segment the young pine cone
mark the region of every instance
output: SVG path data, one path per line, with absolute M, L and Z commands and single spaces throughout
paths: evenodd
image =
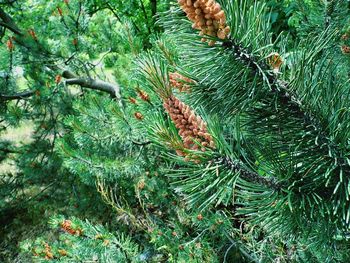
M 150 98 L 148 94 L 144 91 L 140 89 L 137 89 L 138 96 L 144 101 L 149 102 L 150 102 Z
M 274 73 L 278 73 L 280 69 L 280 68 L 283 63 L 282 57 L 277 53 L 271 53 L 268 57 L 268 63 L 272 68 Z
M 176 73 L 170 73 L 169 76 L 169 81 L 171 86 L 177 89 L 181 92 L 187 92 L 189 91 L 191 87 L 189 84 L 194 82 L 192 80 L 186 77 L 185 77 L 180 74 L 175 72 Z
M 346 45 L 342 45 L 344 46 L 341 46 L 341 50 L 343 54 L 348 55 L 350 54 L 350 47 Z
M 135 112 L 134 115 L 136 119 L 142 121 L 144 118 L 144 116 L 139 112 Z
M 341 36 L 341 40 L 345 41 L 349 39 L 349 35 L 350 34 L 346 33 Z
M 208 133 L 206 123 L 202 120 L 200 116 L 197 116 L 195 112 L 187 105 L 182 102 L 177 98 L 174 95 L 165 100 L 163 105 L 178 130 L 178 132 L 183 141 L 184 148 L 192 150 L 200 150 L 205 151 L 206 147 L 215 148 L 214 142 L 212 136 Z M 177 151 L 177 155 L 184 156 L 184 153 L 181 151 Z
M 187 15 L 187 16 L 193 23 L 193 28 L 201 31 L 199 35 L 207 35 L 220 38 L 221 39 L 226 39 L 230 33 L 230 29 L 226 22 L 226 16 L 219 3 L 214 0 L 177 0 L 183 10 Z M 215 41 L 211 40 L 207 43 L 211 46 L 215 45 Z M 208 39 L 202 38 L 203 43 Z
M 70 234 L 74 235 L 76 232 L 72 227 L 72 222 L 69 220 L 64 220 L 61 224 L 61 228 L 66 232 L 70 233 Z
M 14 50 L 14 46 L 13 39 L 14 38 L 10 37 L 7 42 L 7 49 L 8 47 L 9 51 L 13 51 Z
M 133 104 L 137 104 L 137 102 L 135 98 L 131 97 L 129 97 L 129 102 Z

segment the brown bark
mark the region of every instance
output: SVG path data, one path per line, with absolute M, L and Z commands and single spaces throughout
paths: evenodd
M 152 17 L 154 18 L 154 17 L 157 13 L 157 0 L 150 0 L 151 8 Z

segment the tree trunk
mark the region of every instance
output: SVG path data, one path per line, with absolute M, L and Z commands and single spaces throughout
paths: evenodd
M 150 0 L 151 8 L 151 10 L 153 21 L 155 21 L 155 16 L 157 12 L 157 0 Z

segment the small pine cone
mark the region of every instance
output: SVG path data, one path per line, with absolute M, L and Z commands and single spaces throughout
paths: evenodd
M 129 99 L 130 103 L 135 104 L 137 104 L 137 102 L 135 98 L 131 97 L 129 97 Z
M 36 41 L 37 41 L 37 37 L 35 31 L 33 29 L 29 29 L 28 32 L 31 37 Z
M 51 246 L 50 248 L 49 244 L 46 243 L 44 244 L 45 248 L 44 252 L 45 254 L 45 259 L 53 259 L 54 257 L 53 253 L 51 251 Z
M 139 120 L 143 120 L 144 118 L 144 116 L 139 112 L 135 112 L 134 114 L 135 118 Z
M 10 50 L 8 51 L 13 51 L 14 50 L 14 46 L 13 39 L 10 37 L 7 42 L 7 48 Z
M 281 57 L 278 53 L 273 53 L 268 56 L 268 62 L 269 64 L 272 68 L 275 73 L 278 73 L 281 66 L 283 62 L 282 58 Z
M 201 31 L 200 34 L 201 35 L 207 34 L 208 35 L 217 37 L 223 40 L 227 38 L 230 32 L 230 28 L 226 24 L 226 17 L 225 13 L 221 8 L 220 4 L 213 0 L 186 0 L 182 1 L 179 0 L 178 2 L 182 9 L 186 14 L 189 19 L 193 23 L 192 27 Z M 208 41 L 208 45 L 212 46 L 215 45 L 215 41 L 211 40 L 213 41 Z M 201 42 L 207 42 L 205 38 L 202 38 Z M 225 30 L 219 31 L 220 27 Z
M 61 82 L 62 78 L 62 76 L 60 75 L 56 75 L 55 79 L 55 83 L 58 84 Z
M 349 39 L 349 35 L 346 33 L 341 36 L 341 40 L 345 41 Z
M 172 96 L 164 101 L 163 105 L 178 130 L 178 133 L 182 139 L 184 148 L 192 150 L 198 150 L 205 151 L 206 147 L 215 148 L 215 146 L 211 135 L 207 131 L 206 125 L 200 116 L 197 116 L 195 112 L 187 105 L 182 102 L 174 96 Z M 177 149 L 176 153 L 180 156 L 184 157 L 185 155 L 183 151 Z M 194 156 L 186 156 L 187 160 L 191 160 L 195 161 Z M 174 114 L 175 111 L 178 114 Z
M 145 187 L 145 182 L 146 181 L 142 180 L 138 182 L 137 187 L 139 190 L 143 190 Z
M 169 73 L 169 81 L 171 86 L 177 89 L 181 92 L 185 92 L 190 90 L 190 84 L 194 83 L 194 81 L 176 72 L 174 73 Z
M 61 223 L 61 227 L 64 229 L 71 227 L 71 223 L 72 224 L 70 220 L 65 220 Z
M 143 101 L 150 102 L 150 98 L 149 96 L 145 91 L 138 89 L 137 91 L 138 95 Z
M 58 12 L 60 16 L 63 16 L 63 12 L 61 8 L 59 7 L 57 7 Z
M 342 53 L 348 55 L 350 54 L 350 47 L 346 45 L 343 45 L 341 48 Z
M 66 232 L 67 232 L 71 234 L 73 235 L 77 232 L 72 228 L 72 224 L 70 220 L 64 220 L 61 224 L 61 228 Z

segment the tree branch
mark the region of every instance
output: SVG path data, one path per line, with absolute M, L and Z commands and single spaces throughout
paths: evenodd
M 29 90 L 30 91 L 26 91 L 14 94 L 8 95 L 4 94 L 0 94 L 0 101 L 7 101 L 12 100 L 23 99 L 28 98 L 35 94 L 35 91 Z
M 81 78 L 77 76 L 69 70 L 65 70 L 62 74 L 63 77 L 66 78 L 66 85 L 78 85 L 84 88 L 86 88 L 100 91 L 105 92 L 109 94 L 114 98 L 116 97 L 120 97 L 120 88 L 118 84 L 110 83 L 99 79 Z M 29 98 L 35 94 L 35 90 L 31 90 L 13 94 L 8 95 L 0 93 L 0 101 L 6 101 L 22 99 Z
M 6 148 L 0 148 L 0 151 L 6 154 L 12 153 L 16 153 L 16 154 L 20 153 L 24 153 L 22 152 L 17 150 Z
M 13 32 L 18 35 L 23 35 L 22 31 L 20 29 L 9 15 L 0 7 L 0 19 L 3 21 L 0 21 L 0 25 L 6 28 L 7 28 Z
M 341 167 L 346 167 L 346 172 L 350 172 L 350 166 L 346 158 L 342 156 L 340 147 L 332 140 L 328 132 L 319 125 L 320 121 L 312 113 L 305 110 L 302 104 L 294 94 L 288 89 L 289 83 L 279 80 L 276 75 L 271 74 L 267 71 L 269 67 L 265 62 L 259 62 L 257 58 L 246 49 L 234 40 L 228 40 L 223 43 L 224 48 L 231 51 L 236 59 L 240 61 L 252 70 L 252 75 L 258 75 L 262 77 L 267 81 L 271 88 L 269 94 L 276 95 L 282 105 L 290 110 L 290 113 L 303 120 L 304 127 L 313 127 L 319 139 L 319 145 L 325 144 L 333 151 L 337 154 L 337 158 L 330 156 L 326 158 L 335 159 L 338 166 Z M 267 72 L 265 77 L 263 75 L 261 71 Z
M 140 0 L 141 9 L 142 9 L 146 23 L 147 28 L 149 33 L 151 33 L 151 29 L 149 24 L 149 20 L 148 17 L 147 12 L 144 5 L 143 0 Z
M 118 97 L 120 88 L 117 84 L 114 84 L 97 79 L 81 78 L 69 78 L 64 82 L 68 85 L 79 85 L 79 86 L 95 90 L 97 90 L 109 93 L 112 97 Z
M 152 15 L 153 19 L 154 19 L 154 18 L 157 13 L 157 0 L 150 0 L 151 8 Z
M 278 182 L 276 178 L 272 177 L 264 177 L 254 172 L 248 170 L 244 168 L 243 167 L 238 161 L 233 160 L 230 158 L 226 156 L 220 156 L 214 159 L 215 164 L 216 163 L 224 166 L 228 169 L 235 173 L 240 173 L 241 178 L 250 182 L 251 182 L 271 188 L 277 191 L 281 190 L 282 186 L 281 182 Z

